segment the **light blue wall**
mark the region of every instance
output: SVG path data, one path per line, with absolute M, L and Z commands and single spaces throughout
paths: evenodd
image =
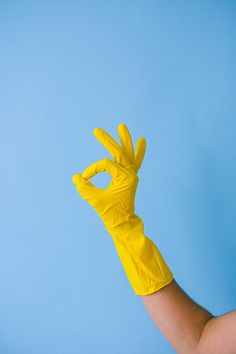
M 140 298 L 135 296 L 126 278 L 112 242 L 94 211 L 80 198 L 71 182 L 71 176 L 96 160 L 108 155 L 93 137 L 93 127 L 102 127 L 115 136 L 118 123 L 125 122 L 136 140 L 140 134 L 147 137 L 147 154 L 141 171 L 136 210 L 145 222 L 146 234 L 157 244 L 175 275 L 176 280 L 193 299 L 217 315 L 232 309 L 236 303 L 235 260 L 236 189 L 235 142 L 236 115 L 235 26 L 236 5 L 234 1 L 164 1 L 1 1 L 0 6 L 0 100 L 0 241 L 0 354 L 169 354 L 175 352 L 158 331 L 145 311 Z M 99 178 L 98 183 L 104 186 L 104 178 Z

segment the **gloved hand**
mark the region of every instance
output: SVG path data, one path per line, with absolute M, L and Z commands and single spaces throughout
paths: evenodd
M 110 152 L 114 159 L 114 161 L 107 158 L 96 162 L 84 170 L 82 174 L 77 174 L 73 176 L 72 180 L 81 196 L 94 208 L 102 220 L 107 230 L 112 238 L 124 269 L 132 287 L 137 295 L 146 295 L 154 292 L 162 288 L 173 280 L 173 275 L 155 244 L 144 234 L 144 227 L 142 219 L 135 214 L 135 195 L 139 179 L 137 174 L 144 157 L 146 146 L 146 141 L 144 137 L 139 138 L 135 152 L 130 134 L 125 124 L 120 124 L 118 128 L 118 133 L 120 138 L 121 146 L 107 133 L 103 129 L 97 128 L 94 130 L 94 134 L 98 141 Z M 100 172 L 108 172 L 112 177 L 112 181 L 106 189 L 102 189 L 95 186 L 88 180 Z

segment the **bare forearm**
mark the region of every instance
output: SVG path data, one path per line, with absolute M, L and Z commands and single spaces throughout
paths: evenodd
M 191 354 L 195 353 L 198 345 L 201 334 L 207 322 L 214 317 L 213 315 L 199 305 L 188 296 L 174 279 L 171 283 L 155 293 L 149 295 L 141 296 L 144 305 L 159 329 L 179 354 Z

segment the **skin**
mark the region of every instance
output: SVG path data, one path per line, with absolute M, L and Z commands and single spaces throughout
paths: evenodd
M 169 342 L 179 354 L 236 354 L 236 312 L 235 310 L 220 316 L 215 316 L 192 300 L 177 283 L 175 279 L 172 282 L 160 290 L 149 295 L 141 296 L 143 302 L 145 307 L 158 328 Z

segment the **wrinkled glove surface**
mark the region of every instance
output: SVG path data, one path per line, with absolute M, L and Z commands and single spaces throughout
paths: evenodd
M 94 134 L 97 140 L 109 151 L 114 160 L 107 158 L 98 161 L 88 167 L 80 174 L 75 174 L 72 179 L 79 193 L 96 211 L 100 217 L 113 240 L 120 259 L 130 283 L 134 290 L 136 295 L 146 295 L 154 292 L 162 288 L 173 280 L 173 275 L 166 263 L 160 252 L 155 245 L 148 237 L 144 235 L 144 227 L 142 219 L 135 214 L 135 196 L 139 179 L 138 172 L 140 168 L 145 154 L 146 146 L 146 141 L 144 137 L 139 138 L 137 144 L 135 152 L 129 131 L 125 124 L 120 124 L 118 128 L 118 132 L 120 140 L 120 145 L 106 132 L 100 128 L 94 129 Z M 101 172 L 106 172 L 110 174 L 112 178 L 111 182 L 106 189 L 102 189 L 95 186 L 89 181 L 92 177 Z

